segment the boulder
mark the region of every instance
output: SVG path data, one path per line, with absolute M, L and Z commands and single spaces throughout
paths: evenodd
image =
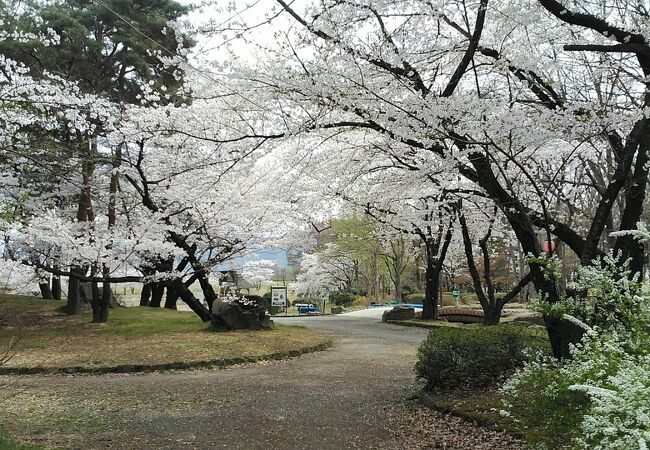
M 244 297 L 249 300 L 257 302 L 261 306 L 268 311 L 271 307 L 271 299 L 260 296 L 259 295 L 245 294 Z
M 272 329 L 272 323 L 263 304 L 258 303 L 257 301 L 244 298 L 239 299 L 217 300 L 213 305 L 211 323 L 211 330 L 216 331 L 247 330 L 253 330 Z
M 412 307 L 399 306 L 395 306 L 393 309 L 385 311 L 382 315 L 382 323 L 390 320 L 410 320 L 415 318 L 415 309 Z

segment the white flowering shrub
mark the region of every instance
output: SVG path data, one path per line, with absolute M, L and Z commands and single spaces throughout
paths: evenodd
M 248 307 L 257 306 L 257 301 L 249 299 L 243 295 L 239 294 L 229 293 L 227 295 L 220 297 L 220 301 L 224 303 L 237 304 L 241 306 Z
M 10 260 L 4 258 L 0 258 L 0 292 L 14 293 L 19 294 L 28 294 L 38 291 L 37 277 L 34 270 L 23 265 L 18 262 Z
M 528 363 L 503 386 L 505 413 L 512 416 L 524 432 L 532 448 L 545 449 L 647 449 L 650 441 L 650 295 L 643 291 L 640 284 L 629 278 L 624 265 L 616 264 L 613 258 L 606 258 L 601 265 L 580 269 L 580 280 L 575 287 L 577 291 L 589 293 L 585 297 L 564 299 L 561 311 L 565 316 L 584 327 L 587 331 L 581 342 L 571 349 L 572 360 L 561 361 L 541 356 Z
M 594 386 L 590 384 L 578 385 L 573 385 L 568 388 L 577 391 L 581 391 L 588 395 L 591 401 L 591 406 L 583 417 L 581 425 L 581 433 L 576 441 L 579 447 L 597 450 L 616 449 L 647 449 L 650 442 L 650 355 L 645 355 L 640 358 L 627 358 L 621 361 L 615 374 L 608 377 L 603 384 L 609 387 Z

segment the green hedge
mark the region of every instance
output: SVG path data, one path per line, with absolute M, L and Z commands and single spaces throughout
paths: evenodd
M 534 327 L 502 324 L 498 326 L 481 326 L 458 328 L 434 328 L 418 350 L 418 360 L 415 367 L 418 377 L 426 380 L 426 386 L 429 390 L 465 387 L 485 387 L 501 381 L 515 369 L 523 365 L 528 348 L 548 350 L 549 346 L 544 330 Z
M 329 301 L 339 306 L 345 306 L 349 305 L 354 301 L 356 297 L 354 294 L 344 292 L 334 291 L 330 293 Z
M 423 302 L 425 295 L 422 293 L 415 293 L 404 296 L 404 301 L 408 303 L 419 303 Z

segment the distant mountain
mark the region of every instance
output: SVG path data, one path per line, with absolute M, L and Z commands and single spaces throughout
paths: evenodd
M 243 254 L 245 255 L 236 256 L 225 262 L 217 266 L 213 269 L 215 272 L 235 270 L 241 270 L 246 263 L 248 262 L 260 260 L 272 260 L 276 262 L 278 268 L 285 268 L 289 266 L 288 262 L 287 251 L 280 249 L 260 249 Z

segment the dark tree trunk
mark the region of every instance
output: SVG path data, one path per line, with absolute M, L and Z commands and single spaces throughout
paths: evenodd
M 199 277 L 199 281 L 204 297 L 204 298 L 208 305 L 209 310 L 211 311 L 213 305 L 217 298 L 217 296 L 211 284 L 210 284 L 208 276 L 205 270 L 202 270 Z
M 395 291 L 395 296 L 398 301 L 403 301 L 401 274 L 396 272 L 394 281 Z
M 200 317 L 202 321 L 207 322 L 211 320 L 211 313 L 192 293 L 179 278 L 172 283 L 173 288 L 178 292 L 181 299 Z
M 425 296 L 423 303 L 422 320 L 438 320 L 438 304 L 439 282 L 439 277 L 440 271 L 438 267 L 437 259 L 435 259 L 427 264 L 425 276 Z
M 99 286 L 97 282 L 91 282 L 91 290 L 92 322 L 97 323 L 101 322 L 101 298 L 102 296 L 100 292 Z
M 177 308 L 177 301 L 179 297 L 179 293 L 177 289 L 172 286 L 167 286 L 166 297 L 164 307 L 165 309 L 169 309 L 176 310 Z
M 103 323 L 108 321 L 109 315 L 110 306 L 112 295 L 111 287 L 111 283 L 105 280 L 102 285 L 102 290 L 99 308 L 99 322 Z
M 642 215 L 648 179 L 648 153 L 650 145 L 649 141 L 645 140 L 640 143 L 634 171 L 629 184 L 626 189 L 625 196 L 625 208 L 621 217 L 620 230 L 634 230 Z M 643 279 L 644 265 L 645 247 L 644 243 L 630 236 L 620 236 L 617 239 L 614 249 L 614 254 L 620 257 L 622 262 L 630 258 L 630 269 L 632 277 L 638 273 L 639 279 Z
M 495 325 L 499 324 L 503 308 L 504 305 L 498 303 L 495 305 L 489 305 L 483 309 L 484 313 L 484 319 L 483 323 L 488 326 Z
M 52 298 L 55 300 L 61 300 L 62 296 L 62 294 L 61 277 L 58 275 L 54 275 L 52 279 Z
M 139 306 L 149 306 L 150 304 L 151 299 L 152 289 L 151 283 L 144 283 L 142 289 L 140 297 L 140 302 Z
M 161 305 L 165 287 L 161 283 L 155 282 L 157 283 L 152 283 L 151 293 L 152 293 L 151 297 L 151 301 L 148 306 L 156 308 L 159 308 Z
M 560 358 L 567 359 L 571 357 L 570 350 L 570 346 L 580 342 L 585 332 L 585 330 L 574 324 L 564 319 L 560 318 L 545 316 L 544 318 L 550 339 L 552 350 L 554 355 Z
M 71 270 L 71 274 L 69 278 L 68 284 L 68 288 L 67 301 L 66 311 L 68 315 L 75 315 L 80 314 L 81 310 L 81 306 L 80 283 L 78 278 L 73 273 L 81 274 L 82 273 L 79 268 L 73 267 Z
M 461 170 L 464 174 L 475 181 L 482 187 L 503 213 L 516 236 L 525 254 L 540 255 L 542 251 L 528 211 L 519 200 L 511 195 L 502 187 L 495 175 L 488 157 L 482 153 L 474 152 L 469 155 L 474 171 Z M 545 294 L 547 302 L 554 303 L 559 301 L 558 291 L 553 280 L 546 279 L 540 265 L 536 263 L 529 263 L 532 280 L 537 291 Z M 550 342 L 556 341 L 558 337 L 553 335 L 557 329 L 547 326 Z M 555 347 L 553 347 L 555 356 L 561 359 L 561 354 L 555 352 Z M 601 228 L 596 235 L 596 240 L 599 240 Z M 589 243 L 585 241 L 584 246 L 589 248 Z M 597 249 L 597 245 L 593 250 L 595 257 Z M 592 225 L 592 230 L 599 227 Z M 572 248 L 578 247 L 577 243 Z M 544 218 L 545 223 L 548 218 Z
M 429 238 L 425 240 L 426 248 L 426 256 L 427 264 L 425 276 L 425 297 L 423 303 L 422 320 L 439 320 L 438 309 L 438 302 L 440 282 L 440 276 L 446 255 L 452 236 L 452 222 L 450 222 L 443 236 L 442 230 L 437 238 Z
M 49 280 L 45 281 L 39 282 L 39 286 L 42 298 L 45 299 L 54 299 L 53 294 L 51 289 Z

